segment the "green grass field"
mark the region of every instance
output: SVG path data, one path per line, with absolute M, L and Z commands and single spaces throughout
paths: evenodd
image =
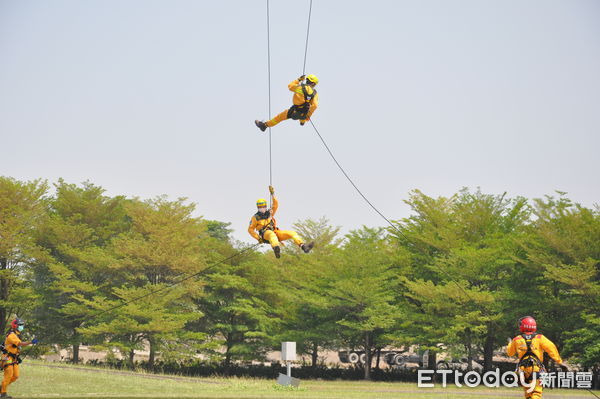
M 21 365 L 21 378 L 9 388 L 9 393 L 16 398 L 204 398 L 345 398 L 413 398 L 417 399 L 522 398 L 521 389 L 445 388 L 419 389 L 412 383 L 359 382 L 347 381 L 303 381 L 298 389 L 277 386 L 274 381 L 258 379 L 222 378 L 195 378 L 125 372 L 78 366 L 29 361 Z M 593 395 L 585 391 L 565 391 L 553 390 L 544 394 L 544 398 L 565 399 L 594 399 Z

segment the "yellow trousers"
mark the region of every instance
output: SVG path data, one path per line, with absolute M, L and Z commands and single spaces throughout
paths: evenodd
M 288 119 L 288 109 L 287 109 L 277 115 L 272 119 L 266 122 L 267 127 L 272 127 L 285 120 Z
M 299 246 L 303 244 L 303 242 L 299 235 L 294 231 L 281 230 L 277 229 L 278 230 L 268 230 L 264 232 L 263 237 L 266 240 L 270 243 L 273 248 L 280 245 L 280 241 L 284 241 L 292 238 L 294 242 Z
M 1 386 L 0 393 L 6 393 L 9 385 L 14 382 L 19 378 L 19 365 L 15 363 L 16 364 L 9 365 L 4 368 L 4 377 Z
M 540 382 L 539 375 L 540 370 L 537 366 L 533 369 L 538 373 L 537 376 L 536 385 L 532 391 L 530 392 L 527 391 L 531 388 L 523 386 L 524 391 L 525 399 L 542 399 L 542 394 L 543 388 Z M 527 378 L 531 377 L 531 368 L 521 368 Z
M 285 120 L 289 119 L 288 116 L 289 109 L 287 109 L 280 113 L 270 120 L 266 122 L 266 126 L 268 127 L 272 127 Z M 306 122 L 306 120 L 302 120 L 299 122 Z
M 528 392 L 526 391 L 530 388 L 524 387 L 525 393 L 524 391 L 525 397 L 527 399 L 542 399 L 542 394 L 543 388 L 538 380 L 536 385 L 532 392 Z

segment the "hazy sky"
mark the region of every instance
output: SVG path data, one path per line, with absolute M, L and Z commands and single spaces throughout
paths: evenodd
M 481 187 L 484 192 L 534 198 L 560 190 L 589 207 L 600 199 L 600 2 L 596 0 L 490 1 L 354 1 L 314 0 L 306 71 L 319 76 L 320 107 L 312 118 L 343 166 L 370 200 L 391 220 L 409 216 L 409 208 L 402 202 L 415 187 L 432 196 L 451 195 L 462 187 Z M 88 180 L 105 188 L 110 195 L 187 197 L 198 204 L 198 215 L 232 223 L 235 238 L 251 241 L 245 231 L 257 198 L 268 196 L 268 140 L 252 123 L 267 116 L 266 1 L 30 0 L 0 0 L 0 174 L 23 180 L 42 178 L 77 183 Z M 326 217 L 345 230 L 385 224 L 361 199 L 336 168 L 311 127 L 287 121 L 273 129 L 274 183 L 280 198 L 279 224 L 285 229 L 298 219 Z M 280 112 L 292 103 L 286 84 L 301 74 L 309 1 L 271 0 L 272 113 Z

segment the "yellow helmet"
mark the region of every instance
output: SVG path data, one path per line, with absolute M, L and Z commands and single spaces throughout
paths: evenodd
M 315 75 L 311 74 L 307 76 L 306 79 L 308 81 L 315 84 L 318 84 L 319 80 Z
M 256 203 L 257 208 L 264 207 L 268 206 L 267 205 L 267 201 L 266 200 L 261 198 L 262 199 L 258 199 Z

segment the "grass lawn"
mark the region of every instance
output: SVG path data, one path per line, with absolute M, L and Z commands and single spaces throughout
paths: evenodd
M 361 398 L 466 399 L 523 398 L 520 388 L 500 388 L 496 389 L 482 388 L 452 388 L 418 389 L 414 383 L 398 383 L 347 381 L 303 381 L 298 389 L 277 386 L 274 381 L 259 379 L 221 378 L 195 378 L 116 371 L 80 366 L 47 363 L 29 360 L 21 365 L 21 378 L 9 388 L 9 393 L 16 398 L 195 398 L 336 398 L 342 399 Z M 563 399 L 594 399 L 593 395 L 583 390 L 552 390 L 544 394 L 544 398 Z

